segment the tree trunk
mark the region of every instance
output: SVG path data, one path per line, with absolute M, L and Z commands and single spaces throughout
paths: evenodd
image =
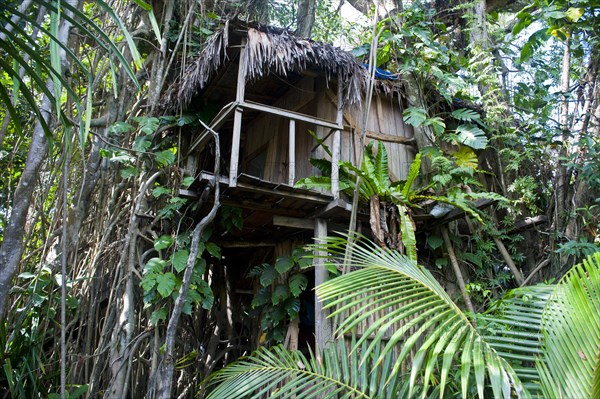
M 4 316 L 6 302 L 10 290 L 11 282 L 21 259 L 23 248 L 23 239 L 26 235 L 25 228 L 33 194 L 37 186 L 36 184 L 40 174 L 41 168 L 47 157 L 48 145 L 46 134 L 43 129 L 41 121 L 36 121 L 26 163 L 13 197 L 18 201 L 13 201 L 10 219 L 4 231 L 2 244 L 0 248 L 0 317 Z M 72 24 L 64 18 L 60 21 L 58 41 L 67 47 Z M 52 100 L 44 95 L 40 108 L 43 120 L 49 125 L 51 121 L 52 111 Z M 61 72 L 63 76 L 69 65 L 65 52 L 61 51 Z M 53 79 L 49 77 L 47 85 L 49 92 L 54 92 Z M 79 2 L 75 0 L 70 0 L 70 6 L 77 8 Z
M 297 26 L 296 35 L 305 38 L 310 38 L 313 27 L 315 20 L 316 0 L 300 0 L 299 2 L 297 16 Z
M 568 123 L 569 123 L 569 106 L 567 94 L 570 89 L 570 74 L 571 52 L 569 39 L 567 39 L 564 50 L 561 71 L 560 89 L 563 94 L 561 95 L 560 118 L 560 125 L 562 132 L 562 143 L 557 160 L 557 173 L 555 189 L 555 202 L 553 226 L 557 239 L 564 237 L 565 229 L 568 218 L 568 212 L 567 201 L 569 189 L 569 171 L 566 164 L 566 159 L 569 155 L 569 145 L 570 135 Z M 550 267 L 552 275 L 557 275 L 561 273 L 562 266 L 566 264 L 568 255 L 567 253 L 558 254 L 554 253 Z M 556 238 L 551 238 L 550 248 L 551 252 L 557 249 L 557 242 Z

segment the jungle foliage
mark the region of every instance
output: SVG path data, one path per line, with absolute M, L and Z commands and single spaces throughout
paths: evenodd
M 0 5 L 0 312 L 1 397 L 211 397 L 336 397 L 353 398 L 438 397 L 600 397 L 599 349 L 600 313 L 600 65 L 598 0 L 513 2 L 317 0 L 105 1 L 5 0 Z M 219 244 L 245 226 L 241 209 L 219 204 L 219 183 L 198 187 L 198 199 L 183 195 L 196 181 L 183 173 L 185 132 L 204 125 L 217 111 L 208 106 L 194 114 L 160 115 L 162 94 L 227 17 L 268 23 L 341 46 L 404 81 L 404 121 L 415 129 L 418 151 L 405 181 L 391 181 L 387 168 L 387 152 L 381 143 L 366 143 L 362 165 L 340 164 L 341 186 L 351 198 L 357 189 L 360 204 L 369 206 L 374 244 L 350 234 L 307 249 L 324 254 L 332 279 L 316 289 L 337 329 L 331 346 L 301 352 L 285 349 L 285 336 L 300 314 L 313 259 L 300 249 L 283 256 L 257 248 L 242 276 Z M 443 203 L 464 212 L 442 227 L 421 226 L 413 217 Z M 297 183 L 312 188 L 330 187 L 330 161 L 312 160 L 320 175 Z M 232 282 L 255 278 L 246 304 L 233 303 Z M 219 174 L 219 137 L 215 133 L 208 144 L 217 161 L 205 167 Z M 491 206 L 479 210 L 477 200 L 490 200 Z M 340 14 L 351 5 L 360 15 Z

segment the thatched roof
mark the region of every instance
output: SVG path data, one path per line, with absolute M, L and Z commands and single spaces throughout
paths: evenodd
M 185 109 L 196 96 L 204 89 L 211 78 L 228 60 L 228 47 L 239 44 L 232 41 L 232 36 L 246 36 L 246 56 L 244 65 L 247 82 L 272 74 L 283 76 L 305 70 L 310 70 L 322 73 L 329 79 L 341 79 L 344 88 L 344 104 L 360 104 L 369 76 L 368 70 L 362 66 L 352 54 L 332 45 L 296 37 L 283 29 L 235 24 L 227 21 L 224 27 L 216 31 L 209 40 L 206 46 L 189 65 L 179 79 L 170 86 L 163 98 L 165 112 L 174 112 L 180 109 Z M 378 91 L 388 93 L 399 91 L 400 81 L 378 80 L 376 87 Z

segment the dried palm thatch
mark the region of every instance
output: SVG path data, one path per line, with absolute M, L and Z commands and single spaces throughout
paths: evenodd
M 230 45 L 230 35 L 234 28 L 236 33 L 244 32 L 246 37 L 246 55 L 243 66 L 247 81 L 251 81 L 270 74 L 285 76 L 292 72 L 299 72 L 303 70 L 312 70 L 325 74 L 327 80 L 334 78 L 340 80 L 343 85 L 344 103 L 349 105 L 360 104 L 370 74 L 356 59 L 352 54 L 332 45 L 296 37 L 284 30 L 273 28 L 242 26 L 227 22 L 224 27 L 215 32 L 204 49 L 187 68 L 180 78 L 170 86 L 163 98 L 164 112 L 173 112 L 187 107 L 195 96 L 199 94 L 213 75 L 227 61 L 227 49 Z M 400 90 L 400 81 L 379 80 L 376 85 L 376 90 L 387 94 Z

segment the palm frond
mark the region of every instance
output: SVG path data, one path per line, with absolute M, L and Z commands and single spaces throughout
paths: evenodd
M 8 55 L 10 63 L 0 59 L 0 66 L 6 73 L 13 83 L 12 90 L 3 85 L 0 95 L 0 103 L 5 105 L 14 123 L 18 124 L 21 117 L 17 105 L 19 92 L 35 114 L 46 134 L 51 135 L 52 131 L 43 112 L 48 112 L 40 109 L 38 93 L 43 93 L 53 105 L 62 122 L 67 125 L 71 123 L 64 115 L 62 108 L 61 90 L 64 90 L 76 109 L 76 115 L 80 116 L 80 137 L 82 145 L 88 132 L 91 115 L 91 92 L 87 93 L 85 104 L 80 101 L 80 95 L 69 80 L 64 77 L 62 69 L 67 61 L 76 64 L 79 71 L 87 80 L 87 90 L 91 90 L 92 74 L 89 69 L 69 47 L 67 43 L 63 43 L 58 36 L 58 28 L 60 20 L 68 21 L 85 36 L 118 60 L 122 68 L 129 76 L 131 82 L 139 88 L 139 84 L 133 70 L 114 39 L 110 38 L 89 16 L 68 3 L 51 0 L 39 0 L 21 13 L 17 4 L 8 4 L 4 13 L 0 15 L 0 31 L 7 39 L 0 42 L 0 48 Z M 134 62 L 141 67 L 141 60 L 131 36 L 116 13 L 103 1 L 96 2 L 118 26 L 127 43 Z M 46 22 L 39 22 L 37 14 L 40 7 L 44 7 L 51 13 L 51 22 L 49 28 Z M 32 28 L 42 33 L 43 38 L 32 38 L 29 31 Z M 50 57 L 43 56 L 46 45 L 50 52 Z M 48 78 L 53 82 L 53 89 L 47 86 Z M 20 68 L 25 73 L 26 77 L 21 77 Z M 11 17 L 17 18 L 17 23 Z
M 536 360 L 542 353 L 542 341 L 541 324 L 543 311 L 551 295 L 555 289 L 555 285 L 541 284 L 534 286 L 518 288 L 510 291 L 489 310 L 478 318 L 478 326 L 486 341 L 501 356 L 509 362 L 529 392 L 533 394 L 541 394 L 541 390 L 539 374 L 535 366 Z
M 600 366 L 599 362 L 600 348 L 600 252 L 590 256 L 580 264 L 576 265 L 563 277 L 549 301 L 544 311 L 541 324 L 543 333 L 542 358 L 537 364 L 545 397 L 566 398 L 580 397 L 593 398 L 600 397 Z
M 416 384 L 420 382 L 425 393 L 431 385 L 436 385 L 442 398 L 452 370 L 461 369 L 462 395 L 466 397 L 470 382 L 474 378 L 479 397 L 483 398 L 489 384 L 494 397 L 529 397 L 528 392 L 523 386 L 516 372 L 485 339 L 469 318 L 453 301 L 429 271 L 408 258 L 396 252 L 385 250 L 370 242 L 352 240 L 352 259 L 349 266 L 357 268 L 349 273 L 335 278 L 317 288 L 317 293 L 332 311 L 331 317 L 339 317 L 341 321 L 337 331 L 338 335 L 348 332 L 360 331 L 361 335 L 357 347 L 368 342 L 367 349 L 361 352 L 362 362 L 374 355 L 376 346 L 383 345 L 375 364 L 379 365 L 388 354 L 397 352 L 390 376 L 395 378 L 404 362 L 408 362 L 411 370 L 409 395 L 413 395 Z M 343 242 L 346 238 L 330 238 L 322 249 L 332 257 L 340 262 L 344 260 Z M 433 371 L 440 376 L 439 381 L 433 377 Z M 415 355 L 410 358 L 411 350 Z
M 390 399 L 400 397 L 406 388 L 401 379 L 395 379 L 390 383 L 385 384 L 390 378 L 389 367 L 393 360 L 392 355 L 386 355 L 379 366 L 374 365 L 373 360 L 378 357 L 381 346 L 377 347 L 373 355 L 362 364 L 357 351 L 349 351 L 344 339 L 327 347 L 323 352 L 321 362 L 311 353 L 308 357 L 298 351 L 289 351 L 281 346 L 270 348 L 261 348 L 251 355 L 228 366 L 214 374 L 206 381 L 209 386 L 218 385 L 209 395 L 207 399 L 256 398 L 268 397 L 273 399 L 284 398 L 310 398 L 369 399 L 373 398 Z

